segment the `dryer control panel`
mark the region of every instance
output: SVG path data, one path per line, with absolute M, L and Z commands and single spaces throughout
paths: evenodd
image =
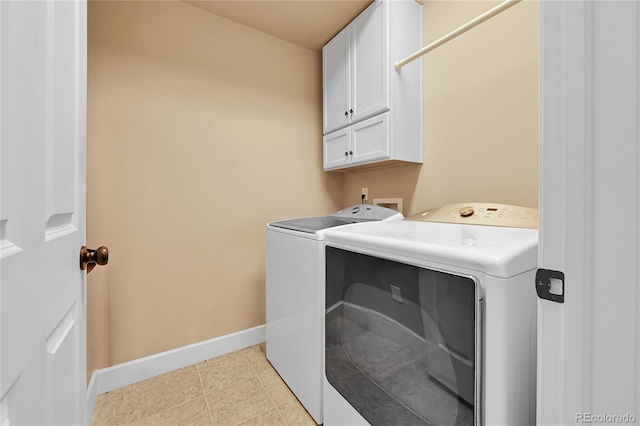
M 538 217 L 538 210 L 533 208 L 501 204 L 481 203 L 461 203 L 447 205 L 437 208 L 426 210 L 409 217 L 405 220 L 432 222 L 464 224 L 524 228 L 537 229 L 539 220 Z
M 341 210 L 328 216 L 343 219 L 348 219 L 356 221 L 375 221 L 398 220 L 405 218 L 402 214 L 395 210 L 375 205 L 367 204 L 359 204 Z

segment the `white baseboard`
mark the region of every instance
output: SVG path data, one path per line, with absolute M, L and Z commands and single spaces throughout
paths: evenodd
M 265 324 L 255 327 L 182 347 L 94 371 L 87 389 L 87 415 L 90 420 L 97 395 L 144 380 L 206 360 L 264 342 L 265 338 Z

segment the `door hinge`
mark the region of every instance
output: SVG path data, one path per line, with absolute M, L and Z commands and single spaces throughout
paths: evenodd
M 564 282 L 565 278 L 563 272 L 545 269 L 538 269 L 536 275 L 535 281 L 536 291 L 539 298 L 559 303 L 564 303 L 565 295 Z

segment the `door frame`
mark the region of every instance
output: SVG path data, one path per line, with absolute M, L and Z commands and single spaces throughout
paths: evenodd
M 564 272 L 564 303 L 538 299 L 538 340 L 537 425 L 552 425 L 610 421 L 626 415 L 640 421 L 640 279 L 640 118 L 638 107 L 640 96 L 640 3 L 636 0 L 616 2 L 581 1 L 540 1 L 540 230 L 539 267 Z

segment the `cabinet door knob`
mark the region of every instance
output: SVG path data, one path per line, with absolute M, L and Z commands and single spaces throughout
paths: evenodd
M 345 116 L 348 116 L 348 112 L 346 110 L 345 112 Z
M 345 157 L 349 155 L 349 153 L 347 152 L 345 152 Z
M 353 151 L 349 151 L 349 155 L 353 155 Z
M 349 113 L 352 114 L 353 114 L 353 109 L 350 109 Z

